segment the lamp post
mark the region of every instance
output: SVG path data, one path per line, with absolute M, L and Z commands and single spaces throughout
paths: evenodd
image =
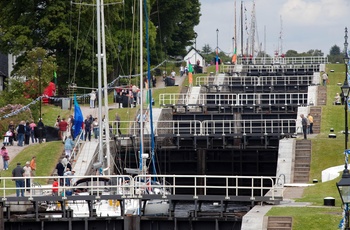
M 347 32 L 348 34 L 347 26 L 345 29 L 345 33 L 344 40 L 345 38 L 344 47 L 344 53 L 345 71 L 345 77 L 343 86 L 341 88 L 344 99 L 344 103 L 345 107 L 344 106 L 345 112 L 345 150 L 347 150 L 348 134 L 348 102 L 349 90 L 348 73 L 348 64 L 349 60 L 348 51 L 348 43 L 347 41 L 348 37 Z
M 167 46 L 166 41 L 167 43 L 167 37 L 164 37 L 164 41 L 165 53 L 165 69 L 163 73 L 163 77 L 164 79 L 162 80 L 166 80 L 165 79 L 167 75 L 167 71 L 166 67 L 167 61 Z
M 344 57 L 345 65 L 346 67 L 344 84 L 341 88 L 344 99 L 345 109 L 345 153 L 346 157 L 345 168 L 344 168 L 341 180 L 337 183 L 336 184 L 337 187 L 342 200 L 342 203 L 346 206 L 344 207 L 345 213 L 345 230 L 350 230 L 349 225 L 349 213 L 350 193 L 350 176 L 347 163 L 348 161 L 347 151 L 348 145 L 347 146 L 348 138 L 348 100 L 349 92 L 350 86 L 349 88 L 347 73 L 348 75 L 348 63 L 349 59 L 347 51 L 348 46 L 348 42 L 347 41 L 348 37 L 347 32 L 348 34 L 347 28 L 345 28 Z
M 39 88 L 38 86 L 40 100 L 39 105 L 39 119 L 42 119 L 42 100 L 41 95 L 42 97 L 42 92 L 41 85 L 42 87 L 41 76 L 42 64 L 43 62 L 41 58 L 37 59 L 38 70 L 39 84 Z
M 217 36 L 217 40 L 216 55 L 216 74 L 218 74 L 218 39 L 219 29 L 216 29 Z
M 194 35 L 195 41 L 195 63 L 197 63 L 197 56 L 196 58 L 197 54 L 196 43 L 196 39 L 198 35 L 195 31 Z M 195 68 L 198 69 L 198 68 L 199 67 Z
M 349 213 L 348 206 L 350 202 L 350 176 L 349 171 L 347 168 L 347 164 L 345 164 L 345 168 L 341 179 L 338 183 L 336 183 L 338 190 L 342 200 L 342 203 L 346 206 L 345 208 L 346 212 L 345 217 L 345 230 L 350 230 L 349 225 Z

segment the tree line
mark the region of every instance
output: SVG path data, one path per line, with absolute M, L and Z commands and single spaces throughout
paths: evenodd
M 0 1 L 0 52 L 4 54 L 13 54 L 17 56 L 17 62 L 11 75 L 14 81 L 31 81 L 34 85 L 39 83 L 38 74 L 38 59 L 42 60 L 42 89 L 56 76 L 60 95 L 65 95 L 68 84 L 73 83 L 83 87 L 96 87 L 98 82 L 97 75 L 97 58 L 96 7 L 93 0 L 80 1 L 62 0 L 56 1 L 46 0 L 40 1 L 32 0 L 24 1 Z M 186 55 L 186 47 L 191 45 L 195 35 L 194 27 L 199 24 L 200 12 L 200 5 L 199 0 L 188 1 L 184 0 L 170 1 L 158 0 L 147 1 L 147 9 L 144 16 L 144 26 L 148 15 L 149 29 L 149 37 L 151 64 L 158 64 L 169 55 Z M 104 13 L 106 44 L 107 69 L 109 82 L 120 75 L 128 75 L 139 72 L 139 19 L 139 0 L 125 1 L 123 5 L 114 0 L 105 0 Z M 33 98 L 38 95 L 33 91 L 29 97 Z M 144 48 L 147 40 L 143 40 Z M 147 60 L 144 54 L 145 64 Z M 145 26 L 143 28 L 145 35 Z

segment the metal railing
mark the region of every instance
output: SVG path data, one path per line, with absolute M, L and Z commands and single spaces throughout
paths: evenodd
M 215 134 L 224 135 L 229 135 L 240 134 L 244 135 L 256 133 L 265 135 L 272 134 L 283 135 L 287 133 L 295 133 L 296 128 L 296 120 L 286 119 L 264 119 L 260 120 L 220 120 L 202 121 L 202 134 L 205 135 Z
M 248 64 L 250 63 L 258 65 L 280 64 L 324 64 L 328 63 L 328 57 L 314 56 L 309 56 L 307 57 L 254 57 L 250 60 L 247 58 L 239 57 L 237 61 L 237 64 Z
M 266 135 L 270 134 L 277 135 L 283 135 L 289 133 L 296 133 L 296 119 L 271 119 L 255 120 L 251 120 L 206 120 L 202 121 L 196 120 L 178 120 L 160 121 L 154 122 L 154 127 L 158 127 L 154 131 L 154 136 L 165 136 L 169 135 L 180 136 L 186 135 L 189 136 L 206 136 L 211 134 L 230 135 L 238 135 L 259 134 Z M 120 129 L 122 135 L 129 136 L 139 136 L 139 131 L 136 122 L 126 121 L 121 121 L 121 123 L 132 124 L 128 128 L 123 125 Z M 118 136 L 116 124 L 112 122 L 110 124 L 110 132 L 117 136 Z M 150 134 L 150 125 L 148 121 L 144 127 L 144 134 Z
M 246 85 L 257 86 L 262 86 L 285 85 L 311 85 L 313 81 L 313 75 L 303 75 L 295 76 L 261 76 L 260 77 L 254 76 L 236 77 L 238 76 L 225 76 L 222 86 L 242 86 Z M 202 86 L 206 86 L 215 85 L 214 83 L 217 77 L 213 76 L 201 76 L 196 78 L 196 85 Z
M 0 189 L 0 196 L 2 201 L 13 200 L 46 200 L 41 197 L 47 197 L 47 200 L 67 200 L 72 194 L 75 200 L 78 200 L 80 193 L 84 193 L 81 199 L 86 199 L 86 195 L 95 196 L 97 200 L 103 195 L 109 195 L 105 192 L 112 192 L 113 195 L 119 195 L 123 198 L 142 198 L 142 194 L 162 196 L 165 200 L 170 195 L 174 196 L 182 194 L 186 191 L 186 195 L 191 195 L 193 199 L 197 199 L 199 195 L 205 196 L 209 194 L 214 195 L 224 195 L 226 200 L 236 196 L 249 196 L 253 201 L 255 196 L 264 196 L 268 190 L 273 193 L 269 194 L 271 200 L 276 199 L 274 189 L 283 187 L 283 184 L 276 184 L 276 177 L 252 176 L 228 176 L 206 175 L 140 175 L 133 177 L 126 175 L 116 175 L 102 176 L 90 175 L 92 176 L 42 177 L 2 177 L 2 185 Z M 58 196 L 56 198 L 52 196 L 53 185 L 39 185 L 36 183 L 30 183 L 30 186 L 24 187 L 16 187 L 13 180 L 24 180 L 29 178 L 31 181 L 41 179 L 47 180 L 56 178 L 59 182 L 58 187 L 53 188 L 58 190 Z M 29 193 L 25 193 L 25 197 L 15 197 L 15 190 L 22 190 L 29 189 Z M 67 180 L 71 180 L 72 184 L 79 180 L 85 182 L 72 186 L 66 186 L 63 182 Z
M 216 106 L 229 105 L 233 106 L 242 105 L 296 105 L 308 105 L 308 93 L 259 93 L 239 94 L 219 93 L 221 94 L 211 93 L 203 93 L 195 96 L 197 97 L 193 99 L 187 94 L 159 94 L 159 102 L 160 106 L 189 106 L 187 105 L 196 106 Z

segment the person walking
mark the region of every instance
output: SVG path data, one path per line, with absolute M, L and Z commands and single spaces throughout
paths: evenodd
M 24 172 L 23 176 L 26 177 L 24 186 L 25 187 L 27 192 L 30 192 L 31 182 L 30 178 L 32 175 L 32 171 L 30 166 L 30 162 L 28 161 L 27 161 L 25 166 L 23 168 Z
M 24 181 L 21 177 L 25 176 L 24 175 L 24 170 L 21 166 L 21 163 L 17 163 L 17 167 L 13 169 L 12 173 L 12 177 L 16 178 L 18 178 L 13 180 L 15 180 L 16 188 L 16 195 L 18 198 L 21 194 L 22 197 L 24 197 L 24 188 L 23 190 L 24 185 Z
M 61 118 L 63 119 L 59 122 L 58 127 L 59 125 L 59 132 L 60 140 L 62 140 L 63 144 L 67 136 L 68 123 L 66 122 L 65 118 Z
M 325 72 L 322 74 L 323 86 L 326 86 L 328 81 L 328 74 Z
M 9 158 L 10 160 L 8 153 L 8 151 L 4 145 L 1 149 L 1 152 L 0 153 L 3 159 L 3 170 L 8 170 Z
M 72 151 L 74 147 L 74 143 L 70 135 L 66 138 L 65 143 L 65 153 L 69 158 L 71 155 Z
M 309 113 L 307 118 L 309 122 L 309 133 L 312 134 L 313 134 L 313 116 Z
M 307 118 L 303 115 L 305 114 L 302 114 L 300 115 L 301 119 L 302 128 L 304 136 L 304 139 L 307 139 Z

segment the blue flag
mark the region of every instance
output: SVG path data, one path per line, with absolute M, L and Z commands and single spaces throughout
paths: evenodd
M 81 111 L 80 106 L 78 104 L 76 97 L 76 95 L 74 95 L 74 128 L 73 126 L 74 130 L 73 138 L 75 139 L 79 134 L 81 130 L 83 121 L 83 115 Z

